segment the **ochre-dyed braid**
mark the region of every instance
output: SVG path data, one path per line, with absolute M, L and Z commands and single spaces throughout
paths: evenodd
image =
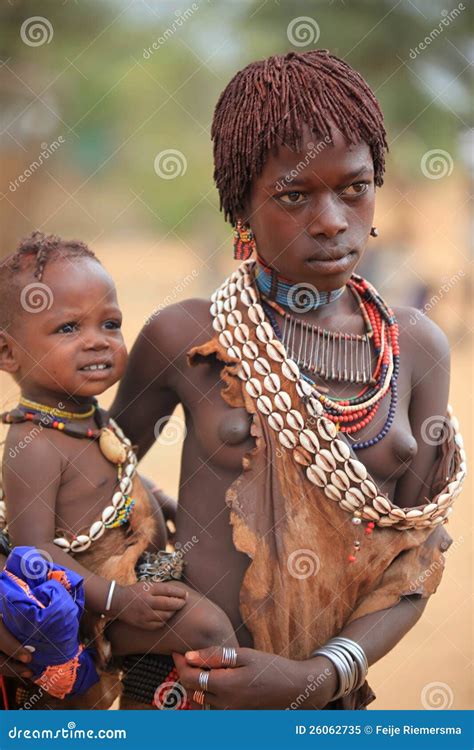
M 220 195 L 220 202 L 226 219 L 235 224 L 254 178 L 260 174 L 269 151 L 281 140 L 292 149 L 299 150 L 302 145 L 303 126 L 309 126 L 319 140 L 330 139 L 332 124 L 338 128 L 349 143 L 366 142 L 370 147 L 374 163 L 375 185 L 382 186 L 385 166 L 385 152 L 388 148 L 381 109 L 372 91 L 361 75 L 342 60 L 324 50 L 313 50 L 301 53 L 293 52 L 252 63 L 236 74 L 222 93 L 215 110 L 211 133 L 214 144 L 214 176 Z
M 46 235 L 39 231 L 34 231 L 33 233 L 21 241 L 9 264 L 11 271 L 15 272 L 21 270 L 23 266 L 23 260 L 30 256 L 36 256 L 35 263 L 34 278 L 42 279 L 45 266 L 49 259 L 55 257 L 83 257 L 85 256 L 97 259 L 94 253 L 83 242 L 75 240 L 65 240 L 55 235 Z

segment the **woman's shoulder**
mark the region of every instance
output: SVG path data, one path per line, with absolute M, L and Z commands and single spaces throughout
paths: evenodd
M 430 370 L 433 374 L 441 368 L 449 371 L 450 353 L 450 345 L 447 335 L 439 325 L 415 307 L 401 306 L 392 308 L 399 326 L 400 345 L 401 357 L 404 353 L 411 358 L 413 373 L 425 374 Z
M 174 355 L 180 351 L 185 352 L 193 346 L 203 343 L 213 335 L 212 322 L 210 311 L 210 299 L 192 298 L 165 307 L 154 312 L 146 322 L 141 335 L 147 341 L 151 347 L 156 347 L 167 356 Z
M 449 342 L 446 334 L 441 327 L 434 321 L 417 308 L 406 306 L 401 306 L 393 308 L 393 310 L 399 326 L 400 336 L 403 335 L 406 340 L 424 347 L 430 352 L 436 353 L 449 351 Z

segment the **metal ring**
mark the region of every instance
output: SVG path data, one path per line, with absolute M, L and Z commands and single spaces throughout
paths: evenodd
M 237 663 L 237 659 L 238 657 L 236 649 L 233 647 L 225 647 L 224 645 L 223 649 L 221 667 L 235 667 Z
M 203 692 L 208 691 L 208 684 L 209 680 L 210 672 L 211 671 L 203 670 L 199 673 L 198 681 L 199 687 Z
M 202 706 L 204 705 L 205 699 L 205 693 L 201 690 L 195 690 L 193 694 L 193 698 L 192 698 L 194 702 Z

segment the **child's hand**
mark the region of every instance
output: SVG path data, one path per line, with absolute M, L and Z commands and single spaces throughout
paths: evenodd
M 153 630 L 164 626 L 174 613 L 179 610 L 185 605 L 188 595 L 187 591 L 179 585 L 173 583 L 151 582 L 140 582 L 124 587 L 118 587 L 116 592 L 117 598 L 113 608 L 116 618 L 129 624 L 148 630 Z

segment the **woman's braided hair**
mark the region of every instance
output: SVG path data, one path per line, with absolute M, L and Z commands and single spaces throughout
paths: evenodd
M 348 143 L 366 142 L 370 147 L 374 164 L 375 186 L 382 186 L 385 166 L 385 152 L 388 148 L 381 109 L 371 89 L 358 72 L 327 50 L 313 50 L 304 53 L 291 52 L 252 63 L 236 74 L 223 91 L 215 109 L 211 133 L 214 145 L 214 177 L 220 196 L 220 205 L 226 219 L 234 224 L 239 217 L 252 182 L 261 172 L 269 152 L 281 142 L 295 150 L 301 150 L 303 127 L 308 126 L 320 139 L 331 140 L 331 125 L 338 127 Z

